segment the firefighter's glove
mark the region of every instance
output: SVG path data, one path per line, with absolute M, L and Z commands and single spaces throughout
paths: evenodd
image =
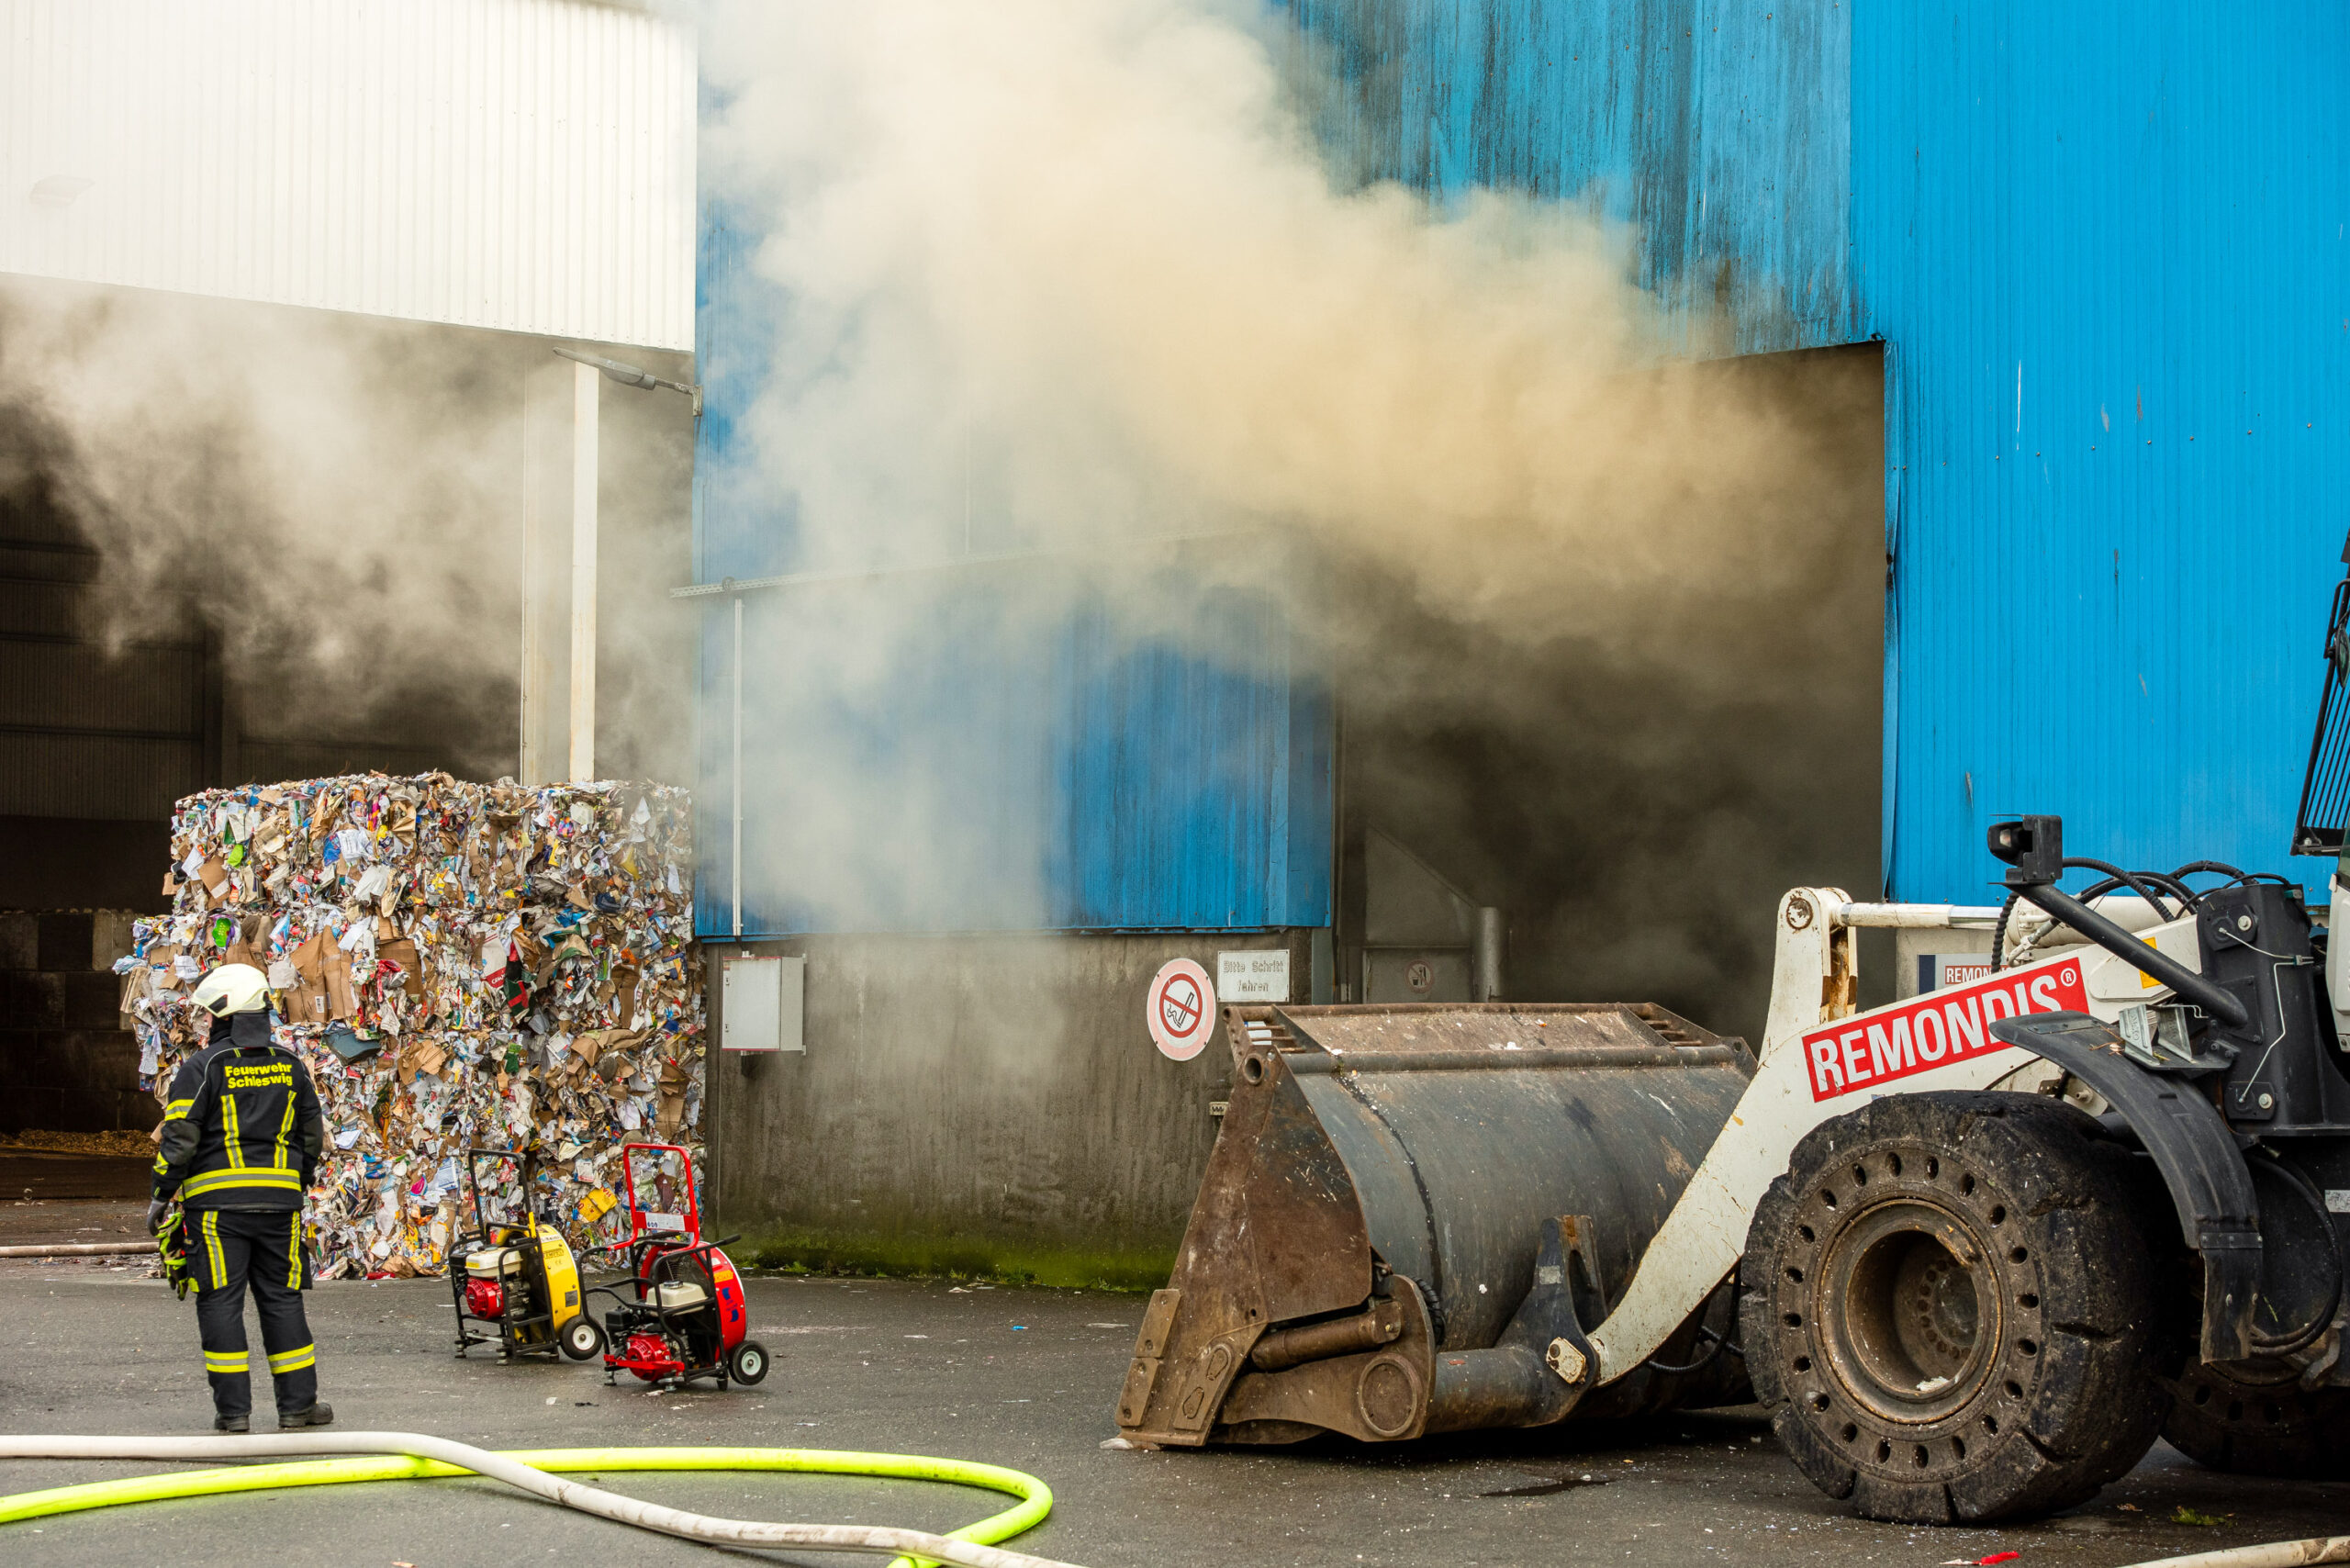
M 151 1234 L 159 1233 L 170 1206 L 166 1200 L 152 1200 L 149 1204 L 146 1213 L 146 1229 Z

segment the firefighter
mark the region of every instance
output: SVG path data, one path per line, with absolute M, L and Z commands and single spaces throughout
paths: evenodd
M 281 1428 L 326 1426 L 333 1419 L 330 1406 L 318 1400 L 314 1347 L 301 1300 L 308 1279 L 300 1212 L 324 1144 L 323 1121 L 312 1076 L 297 1056 L 272 1042 L 267 978 L 252 965 L 230 963 L 215 967 L 199 980 L 192 1000 L 211 1017 L 209 1044 L 183 1062 L 170 1087 L 148 1219 L 151 1231 L 160 1227 L 173 1195 L 181 1197 L 188 1268 L 197 1292 L 196 1314 L 218 1432 L 248 1432 L 252 1406 L 243 1304 L 249 1283 L 259 1313 Z

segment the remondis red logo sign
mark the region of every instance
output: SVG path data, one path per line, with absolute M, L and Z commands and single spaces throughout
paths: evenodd
M 1801 1037 L 1802 1057 L 1816 1103 L 2010 1047 L 1991 1036 L 1989 1026 L 2002 1018 L 2065 1011 L 2087 1011 L 2081 963 L 2076 958 L 2063 958 L 1921 996 L 1910 1002 L 1840 1020 Z

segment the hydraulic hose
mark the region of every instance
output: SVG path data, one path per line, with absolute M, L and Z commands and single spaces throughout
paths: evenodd
M 2017 892 L 2099 946 L 2119 957 L 2221 1022 L 2240 1029 L 2250 1021 L 2244 1002 L 2154 948 L 2143 945 L 2129 932 L 2076 901 L 2051 884 L 2019 885 Z
M 896 1556 L 895 1568 L 923 1560 L 969 1568 L 1067 1568 L 1070 1565 L 988 1544 L 1024 1531 L 1049 1514 L 1052 1495 L 1042 1481 L 1019 1472 L 977 1462 L 919 1456 L 765 1448 L 576 1449 L 498 1454 L 423 1433 L 353 1431 L 199 1438 L 0 1435 L 0 1458 L 211 1460 L 294 1456 L 387 1455 L 146 1475 L 0 1497 L 0 1523 L 123 1504 L 308 1484 L 480 1474 L 568 1507 L 643 1529 L 711 1544 L 843 1551 Z M 747 1521 L 689 1513 L 560 1479 L 550 1471 L 785 1471 L 943 1481 L 1002 1491 L 1022 1498 L 1022 1505 L 948 1536 L 903 1529 Z
M 2132 872 L 2096 857 L 2068 857 L 2062 861 L 2063 869 L 2093 869 L 2102 872 L 2124 885 L 2149 905 L 2164 923 L 2175 918 L 2150 884 L 2163 882 L 2163 874 L 2156 872 Z
M 2350 1562 L 2350 1536 L 2334 1536 L 2221 1550 L 2143 1562 L 2128 1568 L 2302 1568 L 2306 1565 Z
M 2199 870 L 2232 876 L 2237 883 L 2254 879 L 2254 875 L 2224 863 L 2207 860 L 2193 861 L 2173 872 L 2131 871 L 2095 857 L 2065 857 L 2062 869 L 2096 869 L 2107 874 L 2107 879 L 2076 896 L 2084 905 L 2114 888 L 2126 885 L 2165 922 L 2174 918 L 2154 889 L 2165 889 L 2189 910 L 2199 908 L 2200 899 L 2183 879 Z M 1990 967 L 1995 972 L 2003 968 L 2004 937 L 2020 890 L 2010 887 L 1993 929 Z M 2271 874 L 2258 874 L 2281 881 Z
M 2010 889 L 2001 905 L 1993 930 L 1990 967 L 1995 973 L 2004 967 L 2003 953 L 2005 934 L 2018 900 L 2017 890 Z M 2087 904 L 2117 888 L 2127 885 L 2121 878 L 2109 876 L 2077 894 L 2079 901 Z M 2065 864 L 2068 869 L 2080 863 L 2068 860 Z

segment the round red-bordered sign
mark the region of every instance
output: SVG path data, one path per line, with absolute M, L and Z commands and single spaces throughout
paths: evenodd
M 1154 1042 L 1164 1056 L 1178 1061 L 1192 1059 L 1203 1048 L 1214 1027 L 1215 998 L 1212 981 L 1203 966 L 1190 958 L 1177 958 L 1161 967 L 1150 984 L 1146 1007 L 1146 1023 Z

